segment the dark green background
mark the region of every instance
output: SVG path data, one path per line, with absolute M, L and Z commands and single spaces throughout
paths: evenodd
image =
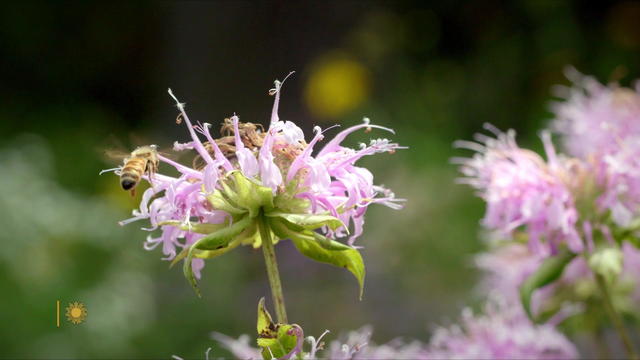
M 373 169 L 377 180 L 409 200 L 403 211 L 371 206 L 360 243 L 368 270 L 364 300 L 357 300 L 357 284 L 347 272 L 307 261 L 286 242 L 277 246 L 290 320 L 302 325 L 309 336 L 330 328 L 334 334 L 366 324 L 374 325 L 376 342 L 400 336 L 427 340 L 435 324 L 455 319 L 460 309 L 482 297 L 474 288 L 479 274 L 472 268 L 472 255 L 483 248 L 478 231 L 484 205 L 468 188 L 454 184 L 456 170 L 448 158 L 467 154 L 450 146 L 455 139 L 469 139 L 486 122 L 518 130 L 520 143 L 540 149 L 536 133 L 548 123 L 552 85 L 566 83 L 562 73 L 568 64 L 603 81 L 620 80 L 626 84 L 639 75 L 640 5 L 629 1 L 589 5 L 584 2 L 529 1 L 354 2 L 230 2 L 138 2 L 134 4 L 36 3 L 0 6 L 0 358 L 139 358 L 202 357 L 209 346 L 215 355 L 226 355 L 209 336 L 211 330 L 234 336 L 255 331 L 255 310 L 258 298 L 269 294 L 261 253 L 245 247 L 207 263 L 201 283 L 204 296 L 198 300 L 178 269 L 169 269 L 159 249 L 148 253 L 141 246 L 148 233 L 137 230 L 142 222 L 122 228 L 116 222 L 127 217 L 137 203 L 118 187 L 117 177 L 97 173 L 114 165 L 103 160 L 101 151 L 119 141 L 126 148 L 152 142 L 169 148 L 174 140 L 186 140 L 187 132 L 174 123 L 177 112 L 166 92 L 168 86 L 182 99 L 192 119 L 217 123 L 235 111 L 246 121 L 267 123 L 273 98 L 266 95 L 274 80 L 293 70 L 298 71 L 284 87 L 280 115 L 301 125 L 310 137 L 313 125 L 355 124 L 364 116 L 398 131 L 395 140 L 411 149 L 365 159 L 362 163 Z M 327 117 L 310 111 L 304 89 L 319 66 L 335 58 L 348 59 L 367 71 L 365 98 L 339 116 Z M 77 327 L 63 320 L 60 329 L 55 327 L 55 300 L 85 302 L 90 317 Z M 351 144 L 385 133 L 354 135 Z

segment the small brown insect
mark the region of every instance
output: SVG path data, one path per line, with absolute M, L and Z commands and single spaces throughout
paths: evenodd
M 252 150 L 260 148 L 263 144 L 265 135 L 264 128 L 261 124 L 247 123 L 238 123 L 239 136 L 242 142 L 246 147 Z M 224 156 L 231 160 L 235 157 L 236 148 L 235 143 L 235 131 L 232 118 L 225 118 L 220 130 L 222 137 L 214 140 Z M 194 169 L 201 170 L 206 165 L 200 155 L 196 155 L 193 160 L 192 165 Z M 204 142 L 204 147 L 212 156 L 214 155 L 213 146 L 208 142 Z

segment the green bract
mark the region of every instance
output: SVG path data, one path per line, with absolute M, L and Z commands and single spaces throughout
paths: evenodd
M 616 247 L 605 247 L 597 249 L 589 258 L 588 263 L 594 272 L 604 277 L 608 283 L 613 283 L 621 273 L 623 268 L 623 255 L 621 250 Z
M 555 281 L 560 278 L 565 268 L 577 254 L 564 250 L 558 254 L 547 258 L 533 274 L 528 277 L 520 287 L 520 294 L 521 302 L 527 314 L 531 320 L 536 321 L 531 308 L 531 299 L 534 291 Z
M 261 298 L 258 305 L 257 331 L 258 335 L 257 344 L 262 350 L 262 355 L 265 360 L 290 358 L 295 352 L 297 346 L 302 343 L 302 330 L 298 325 L 280 324 L 274 323 L 270 314 L 266 309 L 264 304 L 265 300 Z
M 181 260 L 185 260 L 183 269 L 185 276 L 196 292 L 200 297 L 200 292 L 191 265 L 193 258 L 209 259 L 223 254 L 241 244 L 251 245 L 255 248 L 262 246 L 262 239 L 258 230 L 258 220 L 262 219 L 270 230 L 274 244 L 283 239 L 291 239 L 298 250 L 304 255 L 314 260 L 344 268 L 350 271 L 358 281 L 362 298 L 365 273 L 364 263 L 360 254 L 356 249 L 326 237 L 315 230 L 325 226 L 333 230 L 346 226 L 341 220 L 328 214 L 310 214 L 305 212 L 308 208 L 308 201 L 294 197 L 297 186 L 289 186 L 275 196 L 270 187 L 265 187 L 247 178 L 240 171 L 232 171 L 219 181 L 221 188 L 209 193 L 206 197 L 212 207 L 226 212 L 230 215 L 227 223 L 217 224 L 194 224 L 175 221 L 167 221 L 160 224 L 178 226 L 180 229 L 206 235 L 184 250 L 174 259 L 172 265 Z

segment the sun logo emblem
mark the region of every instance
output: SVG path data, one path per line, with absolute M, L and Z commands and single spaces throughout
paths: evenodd
M 80 302 L 74 302 L 69 304 L 69 305 L 66 309 L 66 314 L 67 320 L 75 324 L 79 324 L 83 322 L 87 316 L 87 310 L 84 304 Z

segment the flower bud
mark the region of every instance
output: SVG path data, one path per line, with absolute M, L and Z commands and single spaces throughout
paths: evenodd
M 622 270 L 623 260 L 623 254 L 619 248 L 607 247 L 605 248 L 600 248 L 590 256 L 588 263 L 592 270 L 605 278 L 607 282 L 611 283 L 618 277 Z

